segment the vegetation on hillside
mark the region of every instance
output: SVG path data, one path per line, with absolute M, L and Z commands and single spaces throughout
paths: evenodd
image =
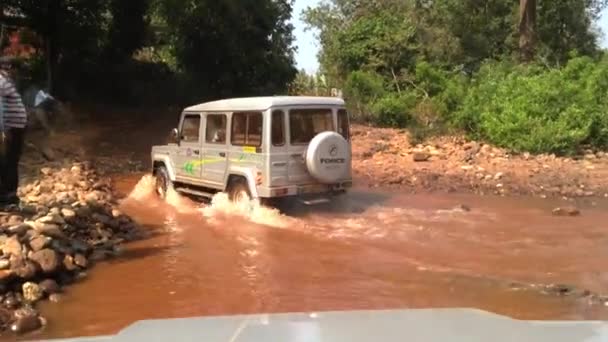
M 27 62 L 27 81 L 49 86 L 54 94 L 64 100 L 129 105 L 183 104 L 224 97 L 278 94 L 335 95 L 334 89 L 342 89 L 354 118 L 380 125 L 409 128 L 414 139 L 456 130 L 516 151 L 573 153 L 588 145 L 598 148 L 608 147 L 604 73 L 608 62 L 598 44 L 599 31 L 595 24 L 607 0 L 324 0 L 301 15 L 310 27 L 317 31 L 321 47 L 319 75 L 309 75 L 294 68 L 294 39 L 291 21 L 293 0 L 128 0 L 4 0 L 0 6 L 0 23 L 11 32 L 19 32 L 23 41 L 32 45 L 37 54 Z
M 304 17 L 309 26 L 317 31 L 322 48 L 319 56 L 321 68 L 329 86 L 343 89 L 353 114 L 359 119 L 386 126 L 409 127 L 416 139 L 450 130 L 463 130 L 473 138 L 482 139 L 516 151 L 573 153 L 585 145 L 607 148 L 608 112 L 604 74 L 608 63 L 598 45 L 599 32 L 594 25 L 607 2 L 603 0 L 520 1 L 500 0 L 473 1 L 451 0 L 379 0 L 373 1 L 351 0 L 324 0 L 319 6 L 306 10 Z

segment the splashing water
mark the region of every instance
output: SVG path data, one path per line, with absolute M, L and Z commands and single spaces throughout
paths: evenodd
M 154 176 L 150 175 L 146 175 L 141 178 L 126 198 L 129 199 L 138 201 L 142 201 L 151 198 L 155 193 L 155 188 L 156 182 Z
M 227 218 L 234 216 L 243 218 L 257 224 L 265 225 L 275 227 L 284 228 L 292 224 L 294 219 L 288 217 L 280 214 L 278 210 L 262 206 L 257 200 L 245 201 L 236 203 L 231 201 L 226 193 L 218 193 L 212 199 L 210 205 L 201 205 L 192 201 L 176 192 L 174 189 L 168 189 L 165 200 L 165 202 L 180 213 L 186 214 L 199 212 L 212 223 L 218 223 L 221 218 Z M 127 200 L 134 200 L 140 202 L 146 201 L 156 197 L 155 189 L 156 185 L 154 175 L 145 175 L 139 181 L 127 197 Z
M 254 223 L 264 225 L 281 228 L 286 228 L 295 220 L 281 214 L 278 210 L 262 206 L 257 200 L 234 202 L 231 201 L 226 193 L 219 193 L 212 198 L 211 205 L 201 209 L 203 216 L 216 223 L 219 217 L 239 216 L 246 219 Z

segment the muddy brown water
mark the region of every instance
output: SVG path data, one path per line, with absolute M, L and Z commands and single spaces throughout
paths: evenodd
M 85 280 L 67 288 L 62 304 L 43 303 L 41 312 L 50 319 L 50 325 L 35 338 L 53 338 L 113 334 L 138 320 L 200 316 L 284 312 L 310 312 L 332 310 L 424 308 L 477 308 L 519 319 L 548 320 L 608 320 L 608 307 L 590 304 L 584 299 L 547 295 L 536 290 L 512 288 L 512 281 L 530 284 L 564 283 L 608 295 L 608 204 L 584 205 L 582 217 L 573 218 L 553 217 L 550 210 L 558 203 L 542 200 L 460 196 L 405 195 L 357 189 L 331 205 L 313 208 L 290 207 L 286 215 L 259 206 L 235 206 L 219 195 L 211 204 L 201 204 L 175 195 L 163 203 L 153 195 L 150 178 L 121 177 L 116 184 L 128 195 L 122 204 L 123 211 L 131 215 L 151 232 L 150 237 L 126 247 L 122 258 L 97 265 Z M 470 213 L 452 209 L 461 202 L 471 207 Z

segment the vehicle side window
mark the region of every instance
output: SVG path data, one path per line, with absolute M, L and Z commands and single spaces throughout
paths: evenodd
M 263 117 L 262 112 L 241 112 L 237 113 L 233 113 L 232 119 L 231 140 L 232 145 L 239 146 L 254 146 L 258 147 L 261 146 L 262 139 Z
M 222 114 L 207 114 L 206 135 L 206 143 L 219 144 L 226 144 L 227 119 L 226 115 Z
M 199 138 L 200 130 L 201 119 L 200 115 L 186 115 L 183 120 L 181 131 L 181 140 L 185 142 L 200 142 Z
M 338 123 L 338 133 L 342 135 L 346 140 L 350 140 L 349 121 L 347 111 L 341 108 L 338 112 L 338 117 L 337 115 Z
M 283 146 L 285 143 L 285 125 L 284 112 L 280 110 L 276 110 L 272 112 L 272 144 L 275 146 Z

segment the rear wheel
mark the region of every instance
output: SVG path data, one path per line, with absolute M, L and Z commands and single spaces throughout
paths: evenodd
M 228 191 L 229 199 L 234 202 L 238 203 L 243 202 L 249 202 L 251 199 L 251 194 L 247 183 L 245 179 L 241 178 L 238 178 L 233 180 L 230 184 Z
M 169 177 L 166 167 L 162 166 L 156 169 L 155 174 L 155 189 L 157 194 L 160 198 L 165 199 L 168 191 L 172 188 L 172 183 Z

